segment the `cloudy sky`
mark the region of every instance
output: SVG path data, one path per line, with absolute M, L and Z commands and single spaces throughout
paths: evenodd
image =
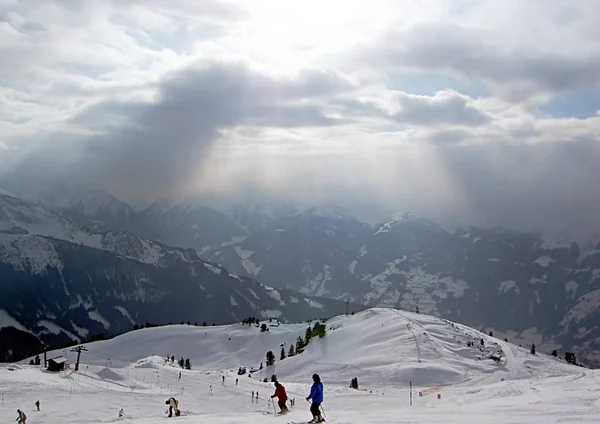
M 439 219 L 523 228 L 551 226 L 587 232 L 600 227 L 600 0 L 366 0 L 239 0 L 89 0 L 0 0 L 0 173 L 89 180 L 134 203 L 198 193 L 218 193 L 232 197 L 273 196 L 293 202 L 343 204 L 362 212 L 409 210 Z

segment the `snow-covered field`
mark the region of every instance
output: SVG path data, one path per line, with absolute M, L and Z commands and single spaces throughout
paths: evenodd
M 487 336 L 467 327 L 433 317 L 388 309 L 371 309 L 355 315 L 337 317 L 327 321 L 327 336 L 322 339 L 313 339 L 302 354 L 280 360 L 281 345 L 287 350 L 299 335 L 303 335 L 308 324 L 283 324 L 263 334 L 254 326 L 240 324 L 214 327 L 172 326 L 139 330 L 105 341 L 88 344 L 79 372 L 74 371 L 75 354 L 69 350 L 48 353 L 48 358 L 66 353 L 72 365 L 68 372 L 52 373 L 24 363 L 0 365 L 0 423 L 16 420 L 16 409 L 21 408 L 28 414 L 28 424 L 101 423 L 123 421 L 134 424 L 153 424 L 167 418 L 165 401 L 172 394 L 180 401 L 181 417 L 169 418 L 182 423 L 214 423 L 221 424 L 306 422 L 311 418 L 305 398 L 309 392 L 312 373 L 319 373 L 324 384 L 325 401 L 323 405 L 327 421 L 333 423 L 531 423 L 538 420 L 548 423 L 600 423 L 600 371 L 571 366 L 544 354 L 531 355 L 529 351 Z M 274 389 L 273 384 L 261 381 L 275 373 L 297 404 L 287 416 L 264 415 L 260 412 L 274 411 L 268 400 Z M 238 367 L 259 368 L 268 350 L 272 350 L 277 358 L 275 365 L 249 375 L 236 376 Z M 184 370 L 165 361 L 166 355 L 191 359 L 192 370 Z M 358 377 L 359 391 L 348 387 L 352 377 Z M 491 354 L 502 354 L 500 363 L 489 359 Z M 36 412 L 33 403 L 39 399 L 42 411 Z M 410 406 L 409 384 L 412 380 L 413 396 Z M 252 398 L 252 391 L 259 391 L 258 401 Z M 118 419 L 121 407 L 126 415 Z

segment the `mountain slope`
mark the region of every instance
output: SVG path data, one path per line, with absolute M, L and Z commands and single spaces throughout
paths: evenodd
M 256 369 L 252 377 L 257 379 L 270 378 L 274 372 L 282 381 L 300 381 L 315 369 L 328 384 L 345 385 L 355 376 L 365 385 L 385 385 L 404 388 L 411 381 L 418 381 L 420 386 L 471 384 L 536 377 L 578 374 L 582 369 L 545 355 L 531 355 L 529 351 L 488 336 L 468 327 L 435 317 L 391 309 L 372 308 L 350 316 L 336 316 L 326 322 L 328 332 L 324 338 L 313 338 L 302 354 L 280 360 L 278 354 L 283 346 L 286 350 L 300 336 L 304 336 L 308 324 L 282 324 L 270 327 L 270 331 L 263 333 L 253 325 L 234 324 L 207 328 L 182 325 L 143 329 L 127 333 L 110 340 L 88 343 L 84 362 L 91 365 L 104 365 L 108 356 L 115 367 L 137 366 L 163 368 L 164 357 L 144 359 L 156 352 L 171 352 L 175 345 L 179 356 L 189 358 L 195 369 L 212 372 L 234 369 L 243 366 Z M 276 364 L 257 370 L 269 349 L 276 354 Z M 500 362 L 491 361 L 491 355 L 498 355 Z

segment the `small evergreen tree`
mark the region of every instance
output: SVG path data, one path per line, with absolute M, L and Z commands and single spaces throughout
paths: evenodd
M 207 325 L 206 321 L 204 321 L 202 325 L 202 326 L 206 327 Z
M 260 328 L 261 330 L 261 332 L 265 332 L 267 331 L 267 327 L 265 323 L 263 323 Z
M 301 354 L 303 351 L 304 346 L 305 348 L 305 343 L 301 336 L 298 336 L 296 343 L 296 354 Z
M 508 342 L 507 338 L 504 338 L 504 341 L 507 342 Z
M 356 389 L 358 389 L 358 380 L 355 376 L 355 378 L 352 378 L 350 387 Z
M 294 348 L 294 344 L 291 344 L 290 347 L 288 354 L 289 357 L 295 356 L 296 353 Z
M 489 333 L 490 338 L 491 337 L 493 337 L 493 333 L 491 330 Z
M 174 363 L 175 359 L 174 355 L 172 356 L 171 357 L 171 362 Z
M 190 370 L 191 370 L 191 365 L 190 360 L 188 357 L 185 361 L 185 369 Z
M 554 349 L 551 354 L 552 356 L 556 358 L 557 356 L 557 351 L 558 350 Z
M 575 354 L 572 352 L 565 352 L 565 361 L 571 364 L 576 365 L 577 365 Z
M 275 362 L 275 357 L 272 351 L 268 351 L 266 355 L 266 365 L 269 366 L 273 365 Z
M 319 338 L 321 338 L 325 337 L 326 333 L 326 325 L 324 324 L 320 324 L 317 329 L 317 334 Z
M 286 358 L 286 354 L 285 349 L 286 348 L 282 347 L 280 356 L 280 360 L 284 360 Z
M 36 365 L 40 365 L 41 360 L 40 359 L 39 355 L 36 355 L 35 359 L 34 360 L 34 364 Z
M 35 365 L 34 361 L 32 358 L 29 363 L 29 365 Z
M 305 336 L 305 340 L 307 345 L 309 344 L 311 339 L 313 335 L 311 327 L 309 327 L 306 329 Z
M 179 366 L 182 368 L 184 368 L 185 364 L 184 358 L 182 356 L 178 362 Z
M 533 343 L 530 350 L 531 354 L 535 355 L 536 353 L 535 343 L 534 345 Z
M 482 346 L 485 345 L 484 339 L 482 338 L 481 337 L 481 342 L 480 342 Z

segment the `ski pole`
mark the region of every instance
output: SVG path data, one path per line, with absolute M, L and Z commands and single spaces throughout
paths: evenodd
M 320 408 L 321 409 L 323 413 L 323 417 L 326 418 L 326 415 L 323 407 L 321 403 Z

